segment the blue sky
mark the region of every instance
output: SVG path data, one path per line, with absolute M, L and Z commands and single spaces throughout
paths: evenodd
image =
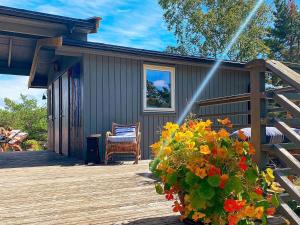
M 98 34 L 89 35 L 89 41 L 100 42 L 125 46 L 157 50 L 164 50 L 166 46 L 175 44 L 175 40 L 173 34 L 167 31 L 166 25 L 163 20 L 163 13 L 158 4 L 158 0 L 0 0 L 0 5 L 20 8 L 60 15 L 78 18 L 88 18 L 94 16 L 101 16 L 102 20 Z M 0 89 L 0 108 L 2 105 L 2 99 L 6 96 L 17 100 L 20 93 L 28 94 L 40 99 L 45 91 L 41 90 L 27 89 L 27 77 L 9 76 L 0 75 L 1 88 Z M 297 4 L 300 5 L 300 0 L 296 0 Z
M 166 46 L 174 44 L 175 40 L 172 33 L 168 32 L 165 24 L 163 20 L 163 13 L 158 4 L 158 0 L 69 0 L 0 0 L 0 5 L 26 9 L 31 10 L 66 16 L 78 18 L 88 18 L 94 16 L 101 16 L 102 20 L 98 34 L 89 35 L 89 41 L 99 42 L 133 47 L 157 50 L 164 50 Z M 42 99 L 42 95 L 45 91 L 41 90 L 27 89 L 27 77 L 0 75 L 1 88 L 0 89 L 0 107 L 3 106 L 1 98 L 10 97 L 17 100 L 20 93 L 28 94 L 38 99 Z

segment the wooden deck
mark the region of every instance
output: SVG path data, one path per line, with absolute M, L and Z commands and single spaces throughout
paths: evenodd
M 136 225 L 141 224 L 161 225 L 166 224 L 170 225 L 180 224 L 177 216 L 173 214 L 170 206 L 171 202 L 166 202 L 163 197 L 156 194 L 153 187 L 153 179 L 151 179 L 148 169 L 148 161 L 142 161 L 139 165 L 125 164 L 127 165 L 91 166 L 82 165 L 79 161 L 54 154 L 50 152 L 19 152 L 17 153 L 0 153 L 0 224 L 8 225 L 13 224 L 87 224 L 123 224 Z

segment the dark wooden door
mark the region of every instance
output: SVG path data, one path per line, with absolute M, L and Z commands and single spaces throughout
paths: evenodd
M 54 151 L 57 153 L 61 154 L 61 142 L 60 144 L 61 136 L 61 125 L 60 121 L 61 121 L 60 117 L 61 113 L 60 102 L 60 79 L 57 79 L 53 84 L 53 95 L 54 105 L 53 103 L 54 109 L 54 116 L 53 120 L 54 126 Z
M 50 150 L 54 150 L 54 123 L 53 106 L 53 89 L 53 85 L 50 85 L 48 88 L 48 94 L 47 92 L 48 99 L 47 97 L 48 109 L 48 149 Z
M 67 155 L 69 155 L 69 78 L 67 73 L 65 73 L 61 78 L 61 146 L 62 154 Z

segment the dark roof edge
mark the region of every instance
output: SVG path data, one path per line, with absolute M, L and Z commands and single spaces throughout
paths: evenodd
M 28 19 L 36 20 L 40 20 L 53 23 L 60 23 L 68 25 L 76 25 L 76 26 L 90 30 L 95 33 L 96 33 L 99 26 L 99 21 L 102 19 L 99 17 L 94 17 L 87 19 L 79 19 L 62 16 L 32 11 L 23 9 L 19 9 L 0 5 L 0 15 L 6 15 L 16 17 L 20 17 Z
M 68 39 L 64 39 L 63 41 L 63 45 L 78 47 L 87 48 L 111 52 L 130 54 L 133 55 L 140 56 L 157 57 L 165 59 L 185 61 L 190 62 L 210 64 L 214 64 L 216 61 L 216 59 L 210 58 L 201 57 L 193 56 L 186 56 L 158 51 L 157 51 L 127 47 L 120 46 L 101 43 L 89 42 L 73 40 Z M 222 66 L 227 66 L 239 68 L 245 68 L 246 63 L 244 63 L 225 60 L 222 62 Z

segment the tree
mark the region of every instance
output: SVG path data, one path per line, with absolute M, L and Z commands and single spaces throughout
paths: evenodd
M 273 13 L 274 15 L 274 26 L 270 30 L 270 34 L 268 40 L 267 38 L 267 43 L 271 50 L 269 57 L 279 60 L 290 62 L 300 62 L 300 12 L 299 12 L 295 2 L 292 0 L 287 1 L 285 0 L 275 0 L 275 9 Z
M 164 11 L 164 17 L 169 30 L 173 30 L 177 39 L 177 46 L 166 48 L 170 52 L 185 54 L 189 54 L 216 58 L 221 55 L 233 35 L 237 30 L 242 22 L 255 5 L 256 1 L 252 0 L 245 1 L 241 0 L 224 0 L 220 1 L 204 0 L 158 0 Z M 263 4 L 251 22 L 242 34 L 237 42 L 229 52 L 227 58 L 231 60 L 242 61 L 247 61 L 262 55 L 269 54 L 269 47 L 265 44 L 264 39 L 267 33 L 267 28 L 270 16 L 268 6 Z
M 8 98 L 4 98 L 5 108 L 0 110 L 0 126 L 7 128 L 7 127 L 11 127 L 15 129 L 19 129 L 29 134 L 28 139 L 32 139 L 40 141 L 47 141 L 47 108 L 38 106 L 36 99 L 32 99 L 25 95 L 20 95 L 20 103 L 17 102 Z

